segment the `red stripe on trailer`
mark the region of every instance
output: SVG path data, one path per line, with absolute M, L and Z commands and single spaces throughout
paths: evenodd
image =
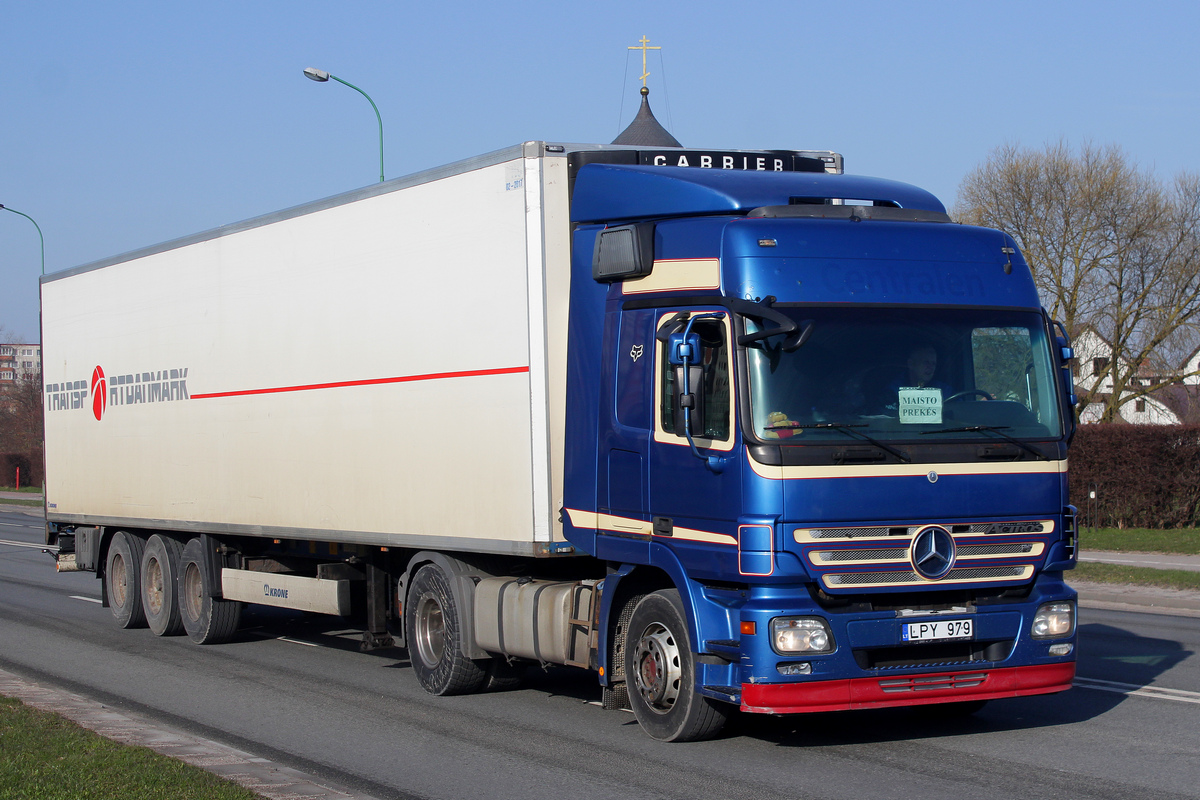
M 207 399 L 308 391 L 336 388 L 354 387 L 471 377 L 527 373 L 531 370 L 528 366 L 493 369 L 462 371 L 350 381 L 232 391 L 192 394 L 189 399 Z

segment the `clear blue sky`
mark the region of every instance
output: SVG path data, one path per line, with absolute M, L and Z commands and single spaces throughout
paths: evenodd
M 821 2 L 769 0 L 748 4 L 694 0 L 690 2 L 357 2 L 73 2 L 9 0 L 0 7 L 0 203 L 32 215 L 45 233 L 47 273 L 368 185 L 378 179 L 377 124 L 367 101 L 343 85 L 306 81 L 302 68 L 317 66 L 361 87 L 377 102 L 384 118 L 389 179 L 530 139 L 578 142 L 610 142 L 636 111 L 640 58 L 626 49 L 644 35 L 664 50 L 651 54 L 649 83 L 655 113 L 686 147 L 831 149 L 845 154 L 847 171 L 921 184 L 951 206 L 962 177 L 1003 142 L 1035 146 L 1060 139 L 1116 144 L 1165 180 L 1181 170 L 1200 172 L 1199 2 Z M 0 210 L 0 324 L 22 341 L 38 340 L 38 236 L 29 221 Z

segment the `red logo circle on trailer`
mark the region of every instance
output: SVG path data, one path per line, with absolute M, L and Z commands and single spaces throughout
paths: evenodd
M 91 380 L 91 392 L 93 399 L 93 412 L 96 419 L 101 420 L 105 409 L 106 401 L 106 381 L 103 369 L 99 366 L 95 366 Z

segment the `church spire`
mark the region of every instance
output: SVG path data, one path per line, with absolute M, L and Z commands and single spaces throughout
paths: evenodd
M 647 50 L 660 50 L 661 47 L 647 45 L 649 41 L 644 35 L 639 41 L 639 46 L 629 47 L 629 50 L 642 50 L 642 73 L 640 77 L 642 84 L 640 91 L 642 98 L 639 110 L 630 125 L 613 140 L 612 144 L 666 147 L 682 147 L 679 141 L 658 122 L 650 108 L 648 98 L 649 90 L 646 85 L 646 79 L 649 75 L 646 63 Z

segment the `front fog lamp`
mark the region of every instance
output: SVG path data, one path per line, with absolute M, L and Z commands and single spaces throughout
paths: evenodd
M 771 639 L 774 650 L 780 654 L 829 652 L 833 650 L 833 641 L 831 633 L 826 623 L 822 618 L 776 618 L 771 620 Z
M 1075 604 L 1068 602 L 1056 602 L 1041 605 L 1037 610 L 1031 628 L 1032 637 L 1036 639 L 1053 638 L 1068 636 L 1074 632 L 1075 620 Z

